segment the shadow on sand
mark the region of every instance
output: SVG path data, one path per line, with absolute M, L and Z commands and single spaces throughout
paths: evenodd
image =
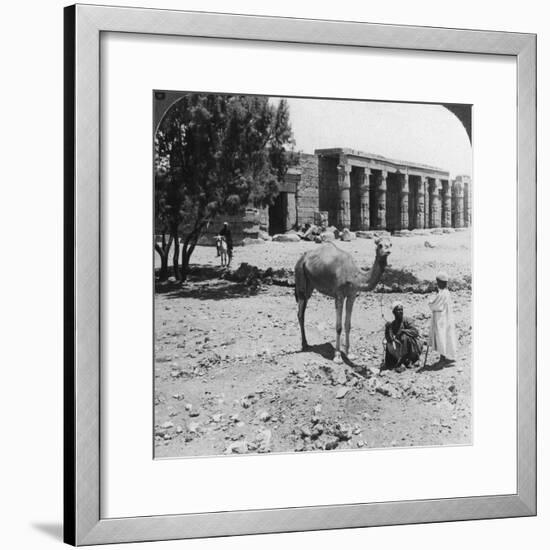
M 222 300 L 236 298 L 244 298 L 257 295 L 260 289 L 258 288 L 241 283 L 235 283 L 222 279 L 214 281 L 198 284 L 192 281 L 188 281 L 181 283 L 164 283 L 155 285 L 155 294 L 162 295 L 169 299 L 190 298 L 202 300 Z
M 437 361 L 437 362 L 429 364 L 417 370 L 418 373 L 425 372 L 431 372 L 443 370 L 447 366 L 444 362 Z
M 296 354 L 297 353 L 308 352 L 315 353 L 328 360 L 333 362 L 335 355 L 335 348 L 330 342 L 326 342 L 326 343 L 314 345 L 310 345 L 306 350 L 297 350 Z M 357 373 L 362 374 L 367 372 L 366 367 L 353 362 L 348 357 L 344 352 L 341 352 L 341 356 L 344 364 L 350 367 Z

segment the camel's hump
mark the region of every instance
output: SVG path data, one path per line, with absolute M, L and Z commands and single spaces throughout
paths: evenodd
M 332 242 L 322 244 L 316 248 L 308 251 L 303 254 L 299 261 L 311 266 L 319 266 L 323 265 L 336 267 L 346 265 L 355 267 L 356 265 L 352 255 L 341 249 Z

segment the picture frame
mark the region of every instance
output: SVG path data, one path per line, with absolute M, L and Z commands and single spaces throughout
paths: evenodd
M 64 542 L 75 545 L 176 539 L 465 520 L 536 515 L 536 36 L 528 34 L 388 25 L 146 9 L 77 5 L 65 8 L 64 51 L 65 122 L 64 153 L 65 216 L 64 323 L 65 360 L 64 371 Z M 100 404 L 101 320 L 100 297 L 100 37 L 102 32 L 112 32 L 332 45 L 510 56 L 517 62 L 517 465 L 517 493 L 503 495 L 361 503 L 173 515 L 103 518 L 100 513 Z

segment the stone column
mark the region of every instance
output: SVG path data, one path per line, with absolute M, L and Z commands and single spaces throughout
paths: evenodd
M 416 212 L 415 229 L 424 229 L 425 225 L 425 194 L 426 178 L 422 175 L 419 180 L 416 197 Z
M 434 185 L 430 187 L 430 228 L 437 228 L 441 227 L 441 199 L 440 195 L 441 185 L 441 180 L 437 178 L 434 181 Z
M 377 181 L 376 194 L 377 208 L 376 210 L 377 214 L 376 225 L 376 229 L 385 230 L 386 228 L 386 202 L 387 180 L 387 171 L 383 170 L 378 177 Z
M 425 206 L 424 209 L 424 228 L 430 228 L 430 218 L 431 206 L 430 185 L 429 178 L 424 176 L 422 178 L 423 185 Z
M 467 227 L 471 226 L 472 221 L 471 210 L 471 181 L 465 181 L 464 184 L 464 207 L 463 205 L 464 211 L 464 225 Z
M 453 200 L 454 204 L 453 206 L 455 217 L 455 227 L 459 228 L 464 227 L 464 194 L 462 184 L 462 182 L 456 180 L 453 184 L 453 191 L 454 195 Z
M 367 168 L 364 168 L 363 175 L 363 179 L 360 186 L 360 203 L 361 207 L 360 214 L 360 228 L 365 231 L 370 229 L 370 205 L 369 201 L 370 181 L 371 170 Z
M 442 226 L 448 228 L 452 226 L 451 211 L 451 197 L 452 199 L 450 183 L 448 179 L 446 183 L 442 187 L 442 207 L 443 218 Z
M 351 183 L 350 178 L 351 166 L 347 164 L 339 164 L 337 169 L 338 171 L 338 180 L 339 200 L 337 214 L 337 224 L 339 229 L 349 228 L 351 219 L 350 212 L 350 191 Z
M 408 230 L 409 226 L 409 216 L 408 212 L 409 206 L 409 185 L 408 174 L 398 173 L 399 189 L 400 212 L 399 227 L 402 230 Z

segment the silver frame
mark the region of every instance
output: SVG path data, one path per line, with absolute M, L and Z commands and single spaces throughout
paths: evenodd
M 84 5 L 65 7 L 65 403 L 64 538 L 69 544 L 80 545 L 329 529 L 536 515 L 536 35 L 515 33 L 269 17 Z M 517 493 L 506 495 L 307 507 L 244 511 L 104 519 L 100 518 L 100 336 L 99 284 L 100 276 L 99 232 L 100 164 L 99 128 L 100 112 L 100 34 L 107 31 L 268 41 L 514 56 L 517 61 L 517 361 Z

